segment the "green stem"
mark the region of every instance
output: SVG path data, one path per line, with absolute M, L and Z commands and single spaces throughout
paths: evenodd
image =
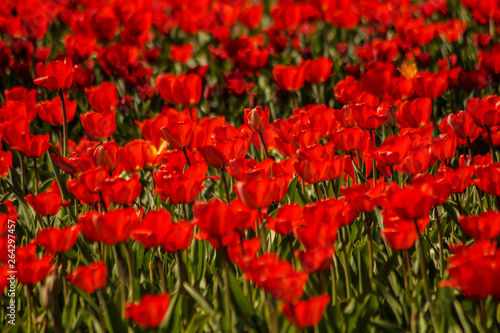
M 496 163 L 496 157 L 493 143 L 492 138 L 491 129 L 488 127 L 486 127 L 488 138 L 490 144 L 489 145 L 492 162 L 492 163 Z
M 191 165 L 187 152 L 186 147 L 183 147 L 182 150 L 184 154 L 188 167 L 192 166 Z
M 61 101 L 62 108 L 63 124 L 63 144 L 61 148 L 62 155 L 65 157 L 69 156 L 68 155 L 68 127 L 66 109 L 63 92 L 62 88 L 59 89 L 59 94 Z
M 160 289 L 162 293 L 166 291 L 166 287 L 165 272 L 164 265 L 163 261 L 161 257 L 160 247 L 158 247 L 157 250 L 157 263 L 159 274 L 160 282 L 159 280 L 160 288 Z
M 263 148 L 265 154 L 266 160 L 267 158 L 268 160 L 269 156 L 267 148 L 262 132 L 258 132 Z
M 342 246 L 343 252 L 344 266 L 346 284 L 346 288 L 347 298 L 349 299 L 351 298 L 350 283 L 351 279 L 350 278 L 349 264 L 347 254 L 347 250 L 345 242 L 343 235 L 343 229 L 339 230 L 339 235 Z
M 221 168 L 221 177 L 225 191 L 226 196 L 226 200 L 227 204 L 230 204 L 230 193 L 228 185 L 226 179 L 225 175 L 225 171 L 224 168 Z
M 127 267 L 129 275 L 129 300 L 132 301 L 134 300 L 134 281 L 133 266 L 131 252 L 129 243 L 127 242 L 125 245 L 126 255 Z
M 122 255 L 120 251 L 119 244 L 116 244 L 113 248 L 114 253 L 117 264 L 121 287 L 121 310 L 122 314 L 124 313 L 125 309 L 125 301 L 127 292 L 126 285 L 126 281 L 124 268 L 123 263 L 123 259 Z
M 434 327 L 437 330 L 439 326 L 436 323 L 436 318 L 434 312 L 432 303 L 432 299 L 428 277 L 427 271 L 427 267 L 425 259 L 425 255 L 423 247 L 422 238 L 419 231 L 418 226 L 417 220 L 413 219 L 418 237 L 417 247 L 418 253 L 418 258 L 420 265 L 421 274 L 424 284 L 424 290 L 427 302 L 429 305 L 429 309 Z
M 374 264 L 373 259 L 373 244 L 371 230 L 371 222 L 369 216 L 367 212 L 365 212 L 365 220 L 368 238 L 369 259 L 369 275 L 370 281 L 373 277 Z
M 435 206 L 434 211 L 436 216 L 436 220 L 438 229 L 439 247 L 439 251 L 440 271 L 440 277 L 443 278 L 444 274 L 445 267 L 444 260 L 444 244 L 442 227 L 441 225 L 439 213 L 437 208 Z
M 36 158 L 33 158 L 34 166 L 35 185 L 35 195 L 38 195 L 38 171 Z

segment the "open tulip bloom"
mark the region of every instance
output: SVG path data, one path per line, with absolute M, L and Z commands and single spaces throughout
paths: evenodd
M 0 16 L 0 287 L 2 312 L 1 332 L 321 332 L 500 332 L 500 154 L 500 6 L 493 0 L 450 0 L 396 1 L 366 0 L 242 1 L 232 0 L 186 1 L 4 1 Z

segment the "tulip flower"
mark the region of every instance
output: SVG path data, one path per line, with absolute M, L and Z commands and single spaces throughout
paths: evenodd
M 76 269 L 72 274 L 68 274 L 66 277 L 74 286 L 90 294 L 98 290 L 103 289 L 107 285 L 108 279 L 108 272 L 106 264 L 103 262 L 96 262 L 86 266 L 81 266 Z
M 127 303 L 125 310 L 125 317 L 131 319 L 140 325 L 147 328 L 154 328 L 159 326 L 166 314 L 170 304 L 170 296 L 166 293 L 161 293 L 163 294 L 155 295 L 149 294 L 142 297 L 140 302 L 135 304 Z
M 75 225 L 59 229 L 52 227 L 44 229 L 39 232 L 35 241 L 35 243 L 40 245 L 47 251 L 51 253 L 62 253 L 68 251 L 75 243 L 80 233 L 80 225 Z
M 300 329 L 307 327 L 313 327 L 317 325 L 323 316 L 325 310 L 330 301 L 330 297 L 325 294 L 320 296 L 310 298 L 305 301 L 299 301 L 294 303 L 286 304 L 281 307 L 281 310 L 287 319 L 289 321 L 294 324 Z

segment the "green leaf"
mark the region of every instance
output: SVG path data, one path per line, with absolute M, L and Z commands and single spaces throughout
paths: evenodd
M 183 285 L 185 289 L 185 290 L 190 294 L 201 307 L 205 312 L 211 316 L 215 316 L 216 315 L 216 311 L 210 305 L 206 299 L 195 289 L 189 284 L 185 281 Z

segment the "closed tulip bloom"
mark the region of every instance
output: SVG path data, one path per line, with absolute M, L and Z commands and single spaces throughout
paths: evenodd
M 119 101 L 118 92 L 114 83 L 110 82 L 103 82 L 97 87 L 92 87 L 88 89 L 85 89 L 88 99 L 90 106 L 96 111 L 100 113 L 104 113 L 116 111 Z
M 51 90 L 52 91 L 57 91 L 60 89 L 67 89 L 71 87 L 73 80 L 73 64 L 71 58 L 65 58 L 63 61 L 59 60 L 52 61 L 46 66 L 43 65 L 43 63 L 37 63 L 36 70 L 37 78 L 35 78 L 33 82 L 38 86 L 42 86 Z
M 261 49 L 248 48 L 244 49 L 238 50 L 237 57 L 238 62 L 243 69 L 248 71 L 252 73 L 255 73 L 261 69 L 267 64 L 269 55 L 269 49 L 267 48 Z
M 215 199 L 207 203 L 201 202 L 197 202 L 194 207 L 194 213 L 196 220 L 196 224 L 201 232 L 213 238 L 221 238 L 228 235 L 234 231 L 234 226 L 232 213 L 227 204 L 217 199 Z
M 295 325 L 300 329 L 307 327 L 313 327 L 317 325 L 320 321 L 323 316 L 325 310 L 330 301 L 330 296 L 326 294 L 323 295 L 309 298 L 308 300 L 295 302 L 295 303 L 286 304 L 281 307 L 281 311 L 282 311 L 287 320 Z
M 140 183 L 138 174 L 134 174 L 128 181 L 122 178 L 116 178 L 108 179 L 104 180 L 101 187 L 102 189 L 103 196 L 109 200 L 110 202 L 115 204 L 130 205 L 135 201 L 142 191 L 142 184 Z
M 75 243 L 80 233 L 80 225 L 75 225 L 59 229 L 52 227 L 47 228 L 40 231 L 37 236 L 35 243 L 41 245 L 47 252 L 54 253 L 62 253 L 68 251 Z
M 367 147 L 370 140 L 370 136 L 369 132 L 363 130 L 358 127 L 349 127 L 351 128 L 342 129 L 335 133 L 331 135 L 331 138 L 334 143 L 336 147 L 345 152 L 350 152 L 356 150 L 364 151 Z
M 193 141 L 194 135 L 195 124 L 194 120 L 188 119 L 185 121 L 170 123 L 166 126 L 161 128 L 161 132 L 162 132 L 166 140 L 170 145 L 176 149 L 181 149 L 185 148 L 190 147 Z
M 418 188 L 414 188 L 408 187 L 404 188 L 400 188 L 395 185 L 388 190 L 387 200 L 383 205 L 384 208 L 393 211 L 397 215 L 404 219 L 409 220 L 418 219 L 427 217 L 432 207 L 436 204 L 436 200 L 428 193 L 425 192 Z
M 72 283 L 76 287 L 90 294 L 98 290 L 105 288 L 107 284 L 108 272 L 106 264 L 103 262 L 96 262 L 86 266 L 81 266 L 76 269 L 72 274 L 68 274 L 66 277 L 70 283 Z
M 173 90 L 176 102 L 182 105 L 187 106 L 191 106 L 195 105 L 199 103 L 201 97 L 202 87 L 202 81 L 200 76 L 196 74 L 190 74 L 186 76 L 184 75 L 177 77 Z
M 393 136 L 385 139 L 383 143 L 377 148 L 373 149 L 369 154 L 374 158 L 380 163 L 387 166 L 393 166 L 399 163 L 405 158 L 409 151 L 411 143 L 410 137 L 406 136 Z
M 415 242 L 418 240 L 418 236 L 414 221 L 402 218 L 394 212 L 389 210 L 383 210 L 382 212 L 384 220 L 384 225 L 385 227 L 381 232 L 382 239 L 386 242 L 389 247 L 394 250 L 407 250 L 414 246 Z M 418 232 L 422 233 L 425 229 L 429 222 L 429 217 L 427 216 L 417 220 L 417 224 L 419 228 Z
M 286 91 L 293 92 L 297 91 L 303 86 L 305 78 L 304 75 L 304 70 L 303 66 L 290 66 L 278 65 L 273 68 L 273 75 L 280 88 Z
M 382 102 L 377 108 L 373 108 L 365 104 L 355 104 L 350 106 L 352 112 L 352 116 L 360 128 L 366 130 L 374 130 L 376 129 L 386 122 L 388 118 L 387 113 L 387 109 L 390 107 L 387 102 Z
M 16 260 L 16 267 L 17 273 L 16 277 L 21 284 L 26 285 L 30 285 L 32 286 L 45 279 L 50 272 L 57 269 L 55 264 L 51 263 L 54 257 L 51 255 L 45 255 L 42 259 L 32 258 L 20 259 L 17 255 Z
M 186 221 L 178 221 L 180 222 L 170 224 L 169 228 L 167 230 L 166 236 L 164 240 L 161 245 L 162 249 L 168 252 L 173 253 L 177 251 L 182 251 L 187 249 L 191 243 L 193 235 L 194 228 L 193 224 Z
M 28 203 L 35 211 L 38 215 L 43 217 L 49 215 L 53 216 L 57 214 L 64 203 L 65 208 L 70 202 L 63 203 L 60 194 L 51 192 L 52 193 L 42 193 L 35 196 L 33 194 L 29 194 L 26 196 L 26 200 Z
M 431 99 L 427 98 L 418 98 L 412 101 L 405 101 L 399 106 L 397 114 L 396 113 L 399 128 L 419 128 L 425 126 L 429 121 L 432 110 L 432 103 Z
M 332 76 L 332 72 L 333 62 L 331 59 L 324 57 L 320 57 L 307 63 L 305 70 L 305 80 L 312 84 L 318 84 L 324 82 Z
M 113 135 L 117 128 L 116 117 L 116 112 L 110 112 L 102 113 L 90 111 L 86 113 L 80 115 L 80 119 L 84 128 L 86 132 L 91 138 L 95 140 L 102 141 L 108 138 Z
M 260 105 L 255 108 L 251 109 L 244 109 L 244 122 L 252 131 L 257 132 L 262 132 L 268 126 L 270 113 L 267 106 L 263 109 Z
M 467 235 L 477 240 L 486 239 L 495 240 L 500 233 L 500 213 L 493 211 L 489 211 L 482 214 L 475 216 L 466 216 L 460 217 L 458 221 L 463 229 Z
M 102 183 L 105 179 L 109 178 L 109 173 L 102 167 L 96 167 L 98 168 L 93 168 L 80 174 L 78 178 L 80 182 L 89 192 L 94 193 L 98 193 L 102 191 L 101 187 Z
M 450 114 L 447 118 L 447 122 L 450 127 L 453 131 L 457 138 L 463 140 L 470 140 L 471 143 L 477 139 L 481 133 L 481 128 L 475 124 L 474 119 L 468 111 L 460 111 L 455 114 Z
M 155 193 L 158 193 L 165 202 L 168 198 L 173 204 L 184 203 L 190 203 L 195 199 L 204 187 L 203 184 L 206 178 L 207 165 L 204 162 L 203 164 L 190 167 L 183 173 L 172 173 L 167 170 L 159 170 L 154 176 L 156 187 Z
M 236 193 L 240 200 L 246 205 L 251 208 L 255 209 L 259 209 L 268 207 L 273 201 L 273 193 L 276 187 L 276 182 L 272 179 L 267 178 L 263 179 L 257 180 L 252 180 L 245 182 L 238 182 L 235 186 Z
M 494 96 L 485 96 L 483 99 L 475 98 L 470 99 L 467 103 L 467 110 L 473 118 L 477 126 L 482 127 L 492 127 L 500 125 L 500 108 L 497 107 L 499 99 L 498 96 L 492 95 Z
M 83 214 L 78 217 L 79 224 L 83 234 L 90 242 L 103 242 L 109 245 L 113 245 L 120 242 L 126 242 L 130 237 L 134 229 L 139 225 L 142 213 L 142 209 L 140 212 L 138 217 L 136 208 L 130 207 L 102 213 L 91 211 Z
M 423 97 L 427 97 L 431 99 L 435 99 L 441 96 L 448 88 L 448 74 L 444 71 L 440 71 L 435 73 L 423 72 L 419 72 L 415 77 L 413 81 L 414 85 L 415 92 L 418 96 Z
M 58 97 L 51 100 L 43 101 L 39 104 L 36 105 L 36 109 L 39 116 L 41 120 L 50 125 L 55 126 L 62 126 L 63 124 L 62 110 L 61 99 Z M 74 118 L 76 113 L 77 102 L 73 100 L 71 101 L 64 98 L 65 102 L 67 122 L 71 122 Z
M 181 64 L 185 64 L 191 59 L 193 51 L 193 44 L 189 43 L 181 45 L 178 46 L 176 45 L 170 45 L 170 55 L 172 62 L 178 62 Z
M 448 262 L 447 269 L 449 276 L 447 280 L 441 280 L 438 287 L 452 287 L 457 289 L 467 298 L 478 298 L 483 299 L 490 295 L 497 300 L 500 298 L 500 290 L 497 282 L 500 277 L 500 254 L 496 248 L 496 243 L 484 240 L 476 242 L 469 246 L 463 245 L 457 245 L 450 247 L 454 256 L 447 259 Z
M 166 74 L 158 75 L 156 78 L 156 87 L 158 91 L 158 92 L 163 99 L 164 100 L 169 103 L 175 103 L 176 101 L 175 97 L 174 96 L 174 88 L 176 81 L 176 76 L 172 74 L 168 73 Z
M 166 292 L 158 295 L 149 294 L 142 297 L 140 303 L 127 303 L 125 310 L 125 317 L 134 321 L 141 326 L 148 328 L 154 328 L 160 325 L 168 310 L 170 303 L 170 297 Z
M 499 196 L 500 194 L 500 163 L 495 163 L 495 164 L 484 166 L 478 166 L 475 170 L 475 174 L 478 178 L 475 183 L 480 189 L 489 194 Z
M 160 210 L 154 210 L 147 213 L 144 217 L 141 223 L 133 230 L 132 234 L 132 238 L 142 244 L 147 248 L 152 248 L 158 246 L 163 243 L 170 227 L 172 223 L 172 216 L 167 210 L 162 209 Z

